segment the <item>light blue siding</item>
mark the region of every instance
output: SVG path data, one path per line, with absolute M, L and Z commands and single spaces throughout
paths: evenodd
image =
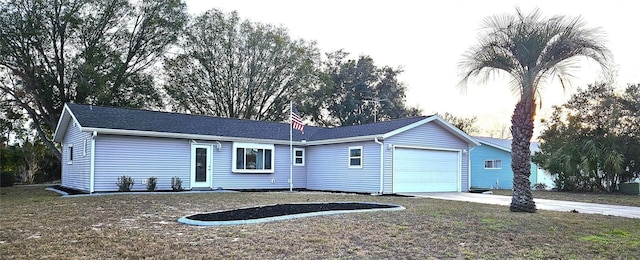
M 483 144 L 482 146 L 476 147 L 471 151 L 472 168 L 471 188 L 501 189 L 512 189 L 513 174 L 511 168 L 511 153 L 488 145 Z M 484 164 L 485 160 L 501 160 L 502 169 L 485 169 Z
M 78 126 L 71 121 L 67 126 L 67 130 L 62 144 L 62 178 L 61 185 L 65 187 L 71 188 L 88 192 L 90 188 L 90 177 L 89 173 L 90 169 L 90 165 L 91 133 L 81 132 Z M 73 159 L 72 163 L 69 163 L 70 153 L 69 145 L 73 145 Z M 87 143 L 85 148 L 85 142 Z
M 222 142 L 222 146 L 220 151 L 214 150 L 213 157 L 213 169 L 214 167 L 213 187 L 216 188 L 220 187 L 226 189 L 287 189 L 290 187 L 288 182 L 290 175 L 290 150 L 288 145 L 275 145 L 274 158 L 274 173 L 234 173 L 232 170 L 233 142 Z M 305 166 L 293 166 L 293 182 L 294 188 L 305 188 L 306 180 L 306 170 Z M 304 159 L 308 162 L 309 158 Z M 306 148 L 307 152 L 310 149 Z M 306 157 L 310 155 L 305 154 Z
M 361 142 L 315 146 L 307 147 L 307 189 L 316 190 L 344 191 L 353 192 L 358 192 L 375 193 L 379 191 L 380 180 L 380 170 L 379 166 L 380 158 L 380 145 L 371 140 L 370 142 Z M 363 146 L 362 156 L 363 168 L 349 168 L 349 148 L 355 146 Z
M 419 126 L 386 139 L 384 142 L 385 147 L 384 152 L 384 193 L 392 193 L 393 187 L 393 149 L 390 149 L 389 146 L 406 146 L 438 149 L 451 150 L 469 150 L 468 143 L 447 130 L 442 126 L 435 122 L 430 122 L 423 125 Z M 460 171 L 461 179 L 461 191 L 468 191 L 468 168 L 469 162 L 467 154 L 461 154 L 461 161 Z
M 190 189 L 190 167 L 191 147 L 190 140 L 180 139 L 103 135 L 98 135 L 96 139 L 95 166 L 95 191 L 118 191 L 117 178 L 124 175 L 132 177 L 136 182 L 131 190 L 146 190 L 146 184 L 142 184 L 141 181 L 150 177 L 158 177 L 157 190 L 171 190 L 171 178 L 176 176 L 182 179 L 183 188 Z
M 475 148 L 471 151 L 471 159 L 472 163 L 471 174 L 472 172 L 471 184 L 472 188 L 491 189 L 513 189 L 513 173 L 511 167 L 511 153 L 486 144 L 480 146 Z M 501 169 L 484 169 L 484 162 L 487 160 L 501 160 L 502 165 Z M 536 165 L 532 163 L 531 166 L 531 174 L 529 179 L 532 185 L 538 182 L 537 178 L 538 172 Z

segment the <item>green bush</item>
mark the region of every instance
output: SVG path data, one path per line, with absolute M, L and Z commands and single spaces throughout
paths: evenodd
M 0 187 L 10 187 L 14 185 L 16 177 L 14 173 L 9 171 L 4 171 L 0 172 Z
M 149 177 L 147 181 L 147 191 L 154 191 L 156 190 L 157 182 L 157 178 L 155 177 Z
M 134 184 L 134 179 L 129 176 L 124 176 L 118 177 L 118 182 L 117 180 L 116 184 L 119 188 L 119 191 L 123 192 L 127 192 L 130 191 Z
M 181 191 L 183 190 L 182 185 L 182 180 L 178 177 L 172 177 L 171 184 L 173 192 L 174 191 Z

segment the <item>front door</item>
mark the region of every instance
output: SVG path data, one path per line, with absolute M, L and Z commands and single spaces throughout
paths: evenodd
M 192 188 L 211 187 L 212 167 L 212 157 L 211 150 L 212 150 L 210 145 L 193 145 L 192 149 L 191 186 Z

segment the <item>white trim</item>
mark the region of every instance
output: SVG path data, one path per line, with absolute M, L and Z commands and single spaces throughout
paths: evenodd
M 476 139 L 478 140 L 480 144 L 483 144 L 497 149 L 511 153 L 512 152 L 511 149 L 506 148 L 502 146 L 489 142 L 480 139 Z
M 483 164 L 484 169 L 489 170 L 501 170 L 502 168 L 502 160 L 500 159 L 496 159 L 492 160 L 484 160 L 484 166 Z M 500 161 L 500 167 L 495 167 L 487 168 L 487 162 L 488 162 L 491 161 L 493 166 L 495 166 L 496 162 Z
M 85 157 L 87 156 L 88 142 L 87 138 L 86 137 L 83 141 L 83 156 Z
M 354 168 L 359 169 L 363 168 L 364 162 L 364 155 L 363 146 L 352 146 L 348 147 L 348 162 L 347 160 L 348 164 L 347 163 L 348 168 Z M 355 150 L 353 149 L 360 149 L 360 158 L 359 156 L 360 161 L 360 165 L 354 166 L 355 165 L 351 165 L 351 161 L 352 157 L 351 154 L 351 150 Z M 354 159 L 356 158 L 355 156 Z
M 379 141 L 376 137 L 374 140 L 374 142 L 380 145 L 380 160 L 379 164 L 380 168 L 380 178 L 379 183 L 380 181 L 380 187 L 379 192 L 378 194 L 382 195 L 384 192 L 384 143 Z
M 198 140 L 193 140 L 193 139 L 189 141 L 191 144 L 199 144 L 210 145 L 216 148 L 217 151 L 221 151 L 222 147 L 222 143 L 218 142 L 220 141 L 206 142 L 198 142 Z
M 332 144 L 348 143 L 355 142 L 359 142 L 364 141 L 369 142 L 373 139 L 378 138 L 379 140 L 383 140 L 382 135 L 369 135 L 365 136 L 360 136 L 343 138 L 329 139 L 324 140 L 312 141 L 300 142 L 300 144 L 305 144 L 309 146 L 319 145 Z
M 468 176 L 467 177 L 468 181 L 468 185 L 467 190 L 469 191 L 471 188 L 472 178 L 471 169 L 472 165 L 471 156 L 470 157 L 471 151 L 476 147 L 470 145 L 467 154 L 467 172 Z
M 67 164 L 71 165 L 72 163 L 73 165 L 73 143 L 71 143 L 67 145 Z
M 419 146 L 401 145 L 393 145 L 393 149 L 398 148 L 421 149 L 419 150 L 430 150 L 447 151 L 458 152 L 462 152 L 462 149 L 450 148 L 435 147 L 427 146 Z
M 60 128 L 62 125 L 63 120 L 67 118 L 64 116 L 68 113 L 70 114 L 71 112 L 67 105 L 68 104 L 64 104 L 62 112 L 57 124 L 56 128 L 54 132 L 54 140 L 57 141 L 62 141 L 57 138 L 60 133 Z M 65 127 L 66 129 L 66 124 Z M 65 131 L 66 133 L 66 130 Z
M 191 144 L 191 160 L 190 180 L 190 184 L 191 188 L 208 188 L 212 187 L 213 169 L 212 151 L 213 149 L 212 145 L 206 144 Z M 207 166 L 206 173 L 206 182 L 196 182 L 195 173 L 196 167 L 195 163 L 196 163 L 196 148 L 202 148 L 206 149 L 206 160 Z
M 457 167 L 457 184 L 456 191 L 461 193 L 462 177 L 462 149 L 441 148 L 439 147 L 417 146 L 399 145 L 393 145 L 392 150 L 392 193 L 395 193 L 395 184 L 394 177 L 396 173 L 396 165 L 395 161 L 396 153 L 396 148 L 407 149 L 430 150 L 434 151 L 438 151 L 457 152 L 458 156 Z
M 101 134 L 112 135 L 137 136 L 148 137 L 174 138 L 179 139 L 187 139 L 207 141 L 237 142 L 250 143 L 265 143 L 281 145 L 289 145 L 289 140 L 260 139 L 237 137 L 217 136 L 209 135 L 187 134 L 134 130 L 110 129 L 106 128 L 84 127 L 81 126 L 81 131 L 96 131 Z M 367 136 L 361 136 L 313 141 L 294 141 L 291 143 L 295 146 L 310 146 L 330 144 L 335 144 L 356 142 L 365 141 L 371 141 L 371 139 L 377 138 L 380 140 L 384 140 L 381 135 L 369 135 Z
M 305 166 L 306 155 L 305 148 L 293 148 L 293 165 L 296 166 Z M 296 157 L 297 159 L 296 153 L 297 151 L 301 151 L 302 153 L 302 163 L 296 163 Z
M 95 139 L 97 136 L 97 132 L 92 132 L 92 135 L 90 141 L 90 185 L 89 192 L 92 193 L 94 192 L 95 183 Z
M 57 125 L 53 136 L 53 140 L 59 143 L 62 143 L 67 130 L 67 124 L 68 126 L 70 120 L 72 124 L 73 125 L 79 126 L 80 131 L 82 131 L 82 127 L 79 123 L 75 116 L 72 112 L 68 107 L 67 104 L 65 104 Z M 63 122 L 67 122 L 66 124 L 62 124 Z M 65 127 L 61 129 L 62 125 Z
M 175 139 L 189 139 L 207 141 L 226 141 L 231 142 L 254 143 L 265 143 L 274 144 L 289 145 L 289 140 L 258 139 L 238 137 L 232 137 L 208 135 L 173 133 L 157 132 L 149 131 L 131 130 L 109 129 L 103 128 L 83 127 L 82 131 L 96 131 L 102 134 L 115 135 L 137 136 L 150 137 L 177 138 Z M 299 146 L 309 144 L 299 141 L 292 143 Z
M 237 173 L 274 173 L 275 169 L 275 145 L 273 144 L 246 143 L 234 142 L 232 148 L 232 159 L 231 168 L 232 172 Z M 255 149 L 267 149 L 271 150 L 271 169 L 236 169 L 237 155 L 237 148 L 241 148 L 248 149 L 246 148 Z M 245 151 L 245 157 L 246 155 L 246 149 Z M 245 167 L 246 165 L 246 159 L 245 161 Z

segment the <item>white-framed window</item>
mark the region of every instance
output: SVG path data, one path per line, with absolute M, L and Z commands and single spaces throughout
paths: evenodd
M 363 164 L 363 150 L 362 146 L 358 146 L 354 147 L 349 147 L 348 151 L 349 161 L 348 167 L 351 168 L 362 168 Z
M 73 144 L 68 144 L 67 148 L 68 152 L 68 164 L 73 164 Z
M 294 154 L 293 158 L 294 160 L 293 165 L 296 166 L 304 166 L 305 164 L 305 149 L 303 148 L 294 148 L 293 151 Z
M 502 167 L 502 165 L 501 160 L 485 160 L 484 163 L 484 168 L 487 169 L 501 169 Z
M 83 156 L 87 156 L 88 150 L 88 140 L 86 139 L 84 139 L 83 146 Z
M 233 143 L 233 172 L 244 173 L 274 173 L 274 144 L 239 143 Z

